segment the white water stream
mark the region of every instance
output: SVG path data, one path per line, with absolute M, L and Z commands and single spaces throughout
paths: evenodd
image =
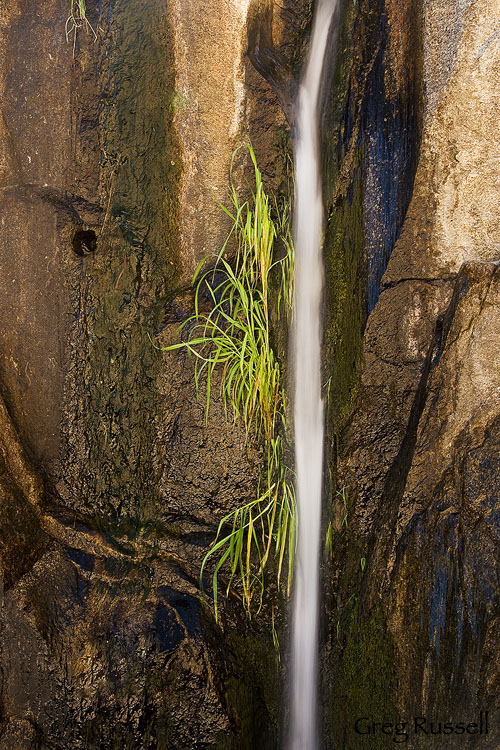
M 294 419 L 298 514 L 298 536 L 292 620 L 292 669 L 289 746 L 290 750 L 314 750 L 318 747 L 317 720 L 319 556 L 323 455 L 323 405 L 321 395 L 320 349 L 321 345 L 321 301 L 323 282 L 322 247 L 323 214 L 319 136 L 319 93 L 329 29 L 338 0 L 319 0 L 313 25 L 309 55 L 300 86 L 296 114 L 294 239 L 296 256 L 295 322 L 294 326 L 295 378 Z

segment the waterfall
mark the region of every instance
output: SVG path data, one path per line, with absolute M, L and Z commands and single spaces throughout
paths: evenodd
M 294 331 L 295 387 L 294 411 L 295 453 L 297 477 L 298 535 L 292 620 L 292 675 L 289 746 L 291 750 L 314 750 L 317 746 L 318 599 L 319 589 L 319 558 L 323 449 L 323 407 L 321 395 L 321 303 L 323 276 L 321 251 L 322 246 L 323 212 L 320 161 L 318 111 L 320 85 L 329 29 L 338 0 L 319 0 L 313 25 L 309 55 L 299 90 L 296 116 L 294 237 L 296 256 L 296 281 Z

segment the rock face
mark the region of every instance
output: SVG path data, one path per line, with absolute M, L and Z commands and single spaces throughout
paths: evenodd
M 198 572 L 221 517 L 255 493 L 257 460 L 238 425 L 229 425 L 215 387 L 209 422 L 204 417 L 203 388 L 197 399 L 191 359 L 155 349 L 177 340 L 177 326 L 194 311 L 189 281 L 201 258 L 220 249 L 229 227 L 217 202 L 230 200 L 229 171 L 234 149 L 251 138 L 269 191 L 287 195 L 288 125 L 311 17 L 310 0 L 204 0 L 195 5 L 181 0 L 88 0 L 87 17 L 97 35 L 80 27 L 74 44 L 65 42 L 66 0 L 53 0 L 36 9 L 16 0 L 0 8 L 0 368 L 1 750 L 271 748 L 279 746 L 282 672 L 275 655 L 267 601 L 260 621 L 248 623 L 236 598 L 228 600 L 216 624 L 210 604 L 200 596 Z M 343 4 L 337 33 L 340 52 L 324 111 L 326 319 L 324 360 L 328 394 L 329 463 L 334 481 L 330 501 L 333 558 L 324 566 L 325 591 L 323 673 L 325 748 L 387 748 L 385 735 L 364 739 L 354 731 L 354 718 L 367 715 L 378 721 L 425 715 L 440 721 L 474 721 L 480 710 L 499 711 L 498 493 L 500 489 L 499 248 L 498 222 L 499 0 L 365 0 Z M 247 194 L 251 173 L 242 151 L 235 161 L 233 182 Z M 483 750 L 499 747 L 498 730 L 492 720 L 489 734 L 472 737 L 470 744 Z M 428 747 L 456 747 L 456 737 L 427 738 Z M 276 621 L 283 638 L 283 610 Z M 421 747 L 413 735 L 406 746 Z
M 228 176 L 232 153 L 241 143 L 245 128 L 245 110 L 246 100 L 244 62 L 246 47 L 246 31 L 249 0 L 222 3 L 218 0 L 195 5 L 178 1 L 173 3 L 172 26 L 175 44 L 175 56 L 177 68 L 174 118 L 183 146 L 183 171 L 181 181 L 181 242 L 184 259 L 188 259 L 188 273 L 193 271 L 199 261 L 223 243 L 228 229 L 221 220 L 219 207 L 215 199 L 226 202 L 228 195 Z
M 230 226 L 222 219 L 218 201 L 230 204 L 229 174 L 234 150 L 251 139 L 261 168 L 270 184 L 277 188 L 284 168 L 286 120 L 283 108 L 290 109 L 295 68 L 301 61 L 299 54 L 305 28 L 310 18 L 310 5 L 308 1 L 277 3 L 272 0 L 213 0 L 194 5 L 178 0 L 174 1 L 170 10 L 176 62 L 176 89 L 173 102 L 174 122 L 182 144 L 183 168 L 180 189 L 180 241 L 187 280 L 201 259 L 223 244 Z
M 498 86 L 500 2 L 426 2 L 422 26 L 423 130 L 411 201 L 380 285 L 376 305 L 368 318 L 363 339 L 363 354 L 352 416 L 339 442 L 338 481 L 348 499 L 348 532 L 339 533 L 334 575 L 337 603 L 330 617 L 340 625 L 342 649 L 332 628 L 333 663 L 339 674 L 339 687 L 332 701 L 346 700 L 345 707 L 332 706 L 333 722 L 350 717 L 342 740 L 347 748 L 369 746 L 353 729 L 356 716 L 373 716 L 374 721 L 431 717 L 437 722 L 475 722 L 480 710 L 498 711 L 498 501 L 500 462 L 497 457 L 500 375 L 498 367 L 499 307 L 498 163 L 499 137 L 495 124 L 500 103 Z M 457 737 L 417 737 L 410 733 L 407 747 L 456 747 Z M 499 746 L 499 726 L 490 726 L 489 734 L 470 736 L 471 746 L 488 749 Z M 349 604 L 346 575 L 351 575 L 360 587 Z M 370 184 L 364 193 L 365 216 L 371 217 Z M 371 738 L 370 747 L 385 747 L 383 736 Z
M 178 324 L 194 311 L 189 282 L 200 259 L 219 250 L 227 232 L 227 218 L 216 202 L 230 200 L 229 169 L 234 148 L 252 139 L 270 191 L 286 191 L 287 124 L 284 110 L 310 17 L 310 4 L 214 0 L 196 4 L 155 0 L 87 0 L 87 18 L 94 32 L 81 26 L 75 40 L 65 41 L 66 0 L 53 0 L 36 9 L 17 2 L 0 8 L 0 291 L 0 497 L 0 544 L 2 579 L 0 748 L 116 748 L 275 747 L 279 730 L 279 670 L 267 617 L 250 627 L 237 600 L 229 601 L 216 625 L 210 604 L 200 598 L 199 569 L 222 516 L 255 494 L 258 456 L 252 454 L 239 427 L 228 423 L 214 383 L 210 421 L 205 423 L 203 393 L 196 397 L 191 359 L 154 348 L 176 341 Z M 234 182 L 248 194 L 248 159 L 236 160 Z

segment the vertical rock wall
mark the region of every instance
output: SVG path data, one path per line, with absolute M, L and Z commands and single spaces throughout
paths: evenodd
M 362 341 L 359 378 L 353 378 L 355 395 L 345 429 L 338 440 L 337 487 L 344 491 L 333 499 L 336 534 L 330 619 L 330 664 L 339 682 L 329 710 L 333 725 L 345 727 L 342 742 L 348 747 L 384 747 L 384 736 L 364 738 L 355 733 L 353 722 L 358 715 L 390 721 L 424 715 L 443 721 L 474 721 L 480 710 L 498 711 L 498 609 L 497 490 L 500 464 L 497 460 L 499 371 L 497 365 L 498 160 L 498 72 L 500 4 L 495 2 L 425 2 L 421 17 L 421 112 L 423 128 L 410 204 L 390 244 L 391 256 L 380 284 L 380 296 L 368 318 Z M 456 747 L 457 737 L 410 737 L 407 746 Z M 363 218 L 380 210 L 368 179 L 360 197 Z M 490 727 L 490 734 L 470 738 L 471 747 L 492 748 L 498 745 L 498 727 Z M 394 30 L 397 3 L 386 3 L 389 36 L 401 51 L 406 47 Z M 387 75 L 401 79 L 406 67 L 391 63 Z M 374 115 L 365 95 L 362 105 L 369 123 Z M 370 238 L 365 233 L 363 241 L 369 257 Z
M 270 190 L 286 192 L 288 122 L 311 15 L 311 2 L 223 1 L 110 0 L 86 3 L 97 40 L 80 28 L 74 51 L 64 38 L 67 2 L 52 0 L 39 9 L 18 1 L 0 9 L 0 325 L 0 458 L 2 598 L 2 699 L 0 748 L 114 748 L 277 747 L 279 735 L 279 679 L 268 622 L 247 624 L 236 601 L 228 602 L 219 626 L 199 597 L 198 571 L 220 517 L 255 492 L 255 462 L 238 427 L 226 424 L 223 404 L 215 397 L 208 425 L 193 386 L 193 362 L 182 354 L 160 353 L 151 345 L 176 341 L 178 324 L 192 312 L 191 274 L 205 254 L 218 251 L 228 229 L 216 200 L 228 201 L 228 171 L 234 149 L 250 137 Z M 413 2 L 362 0 L 344 3 L 339 38 L 340 55 L 325 108 L 326 297 L 325 374 L 332 486 L 329 506 L 334 555 L 325 568 L 328 593 L 324 626 L 325 746 L 361 747 L 349 721 L 372 706 L 374 720 L 428 712 L 444 720 L 498 706 L 498 584 L 498 271 L 498 0 Z M 235 182 L 244 192 L 252 184 L 244 158 L 235 169 Z M 499 743 L 493 735 L 473 739 L 474 746 L 489 750 Z
M 176 0 L 171 9 L 177 71 L 176 89 L 173 103 L 176 128 L 183 145 L 183 169 L 181 181 L 180 218 L 183 256 L 187 261 L 186 273 L 189 279 L 200 260 L 224 243 L 228 228 L 221 219 L 218 201 L 227 202 L 229 193 L 228 178 L 232 153 L 246 139 L 245 126 L 246 93 L 244 83 L 244 55 L 246 48 L 246 21 L 250 0 L 215 1 L 192 4 Z
M 275 747 L 279 730 L 279 673 L 268 619 L 250 626 L 237 599 L 223 607 L 223 621 L 216 626 L 209 603 L 201 601 L 198 579 L 201 562 L 223 515 L 255 494 L 258 456 L 248 451 L 243 431 L 228 422 L 215 386 L 209 423 L 205 422 L 203 394 L 195 395 L 192 359 L 154 348 L 178 340 L 177 325 L 194 311 L 189 282 L 200 259 L 219 250 L 228 230 L 227 218 L 216 202 L 229 200 L 229 168 L 234 149 L 251 138 L 271 192 L 284 191 L 287 126 L 283 108 L 289 88 L 278 86 L 272 69 L 278 59 L 291 80 L 310 14 L 309 2 L 300 3 L 287 19 L 288 4 L 212 1 L 197 4 L 162 0 L 87 0 L 87 16 L 94 32 L 80 27 L 75 42 L 64 38 L 70 2 L 53 0 L 40 6 L 17 1 L 0 7 L 0 324 L 3 332 L 0 347 L 0 549 L 2 576 L 0 749 L 45 748 L 228 748 Z M 240 158 L 234 181 L 245 198 L 251 189 L 247 162 Z M 266 37 L 266 53 L 257 71 L 250 59 L 259 57 L 255 39 Z

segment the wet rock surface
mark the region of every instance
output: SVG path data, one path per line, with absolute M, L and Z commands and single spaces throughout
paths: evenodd
M 80 28 L 74 49 L 64 39 L 67 2 L 52 0 L 41 10 L 16 2 L 0 9 L 0 326 L 0 360 L 1 750 L 277 747 L 280 734 L 281 666 L 276 663 L 267 602 L 262 620 L 248 624 L 235 597 L 226 602 L 218 625 L 199 588 L 199 569 L 221 517 L 254 494 L 259 456 L 238 427 L 228 423 L 217 391 L 206 423 L 203 392 L 195 393 L 192 358 L 155 349 L 177 341 L 177 327 L 194 309 L 189 282 L 197 263 L 224 241 L 227 229 L 214 197 L 227 203 L 229 166 L 234 148 L 251 138 L 268 188 L 286 194 L 290 107 L 311 21 L 311 2 L 207 1 L 196 7 L 176 0 L 86 2 L 97 40 Z M 329 445 L 333 558 L 323 567 L 327 596 L 323 624 L 325 747 L 360 748 L 350 722 L 361 710 L 379 720 L 422 713 L 458 721 L 499 707 L 498 494 L 500 487 L 498 200 L 498 0 L 409 2 L 368 0 L 343 4 L 338 65 L 330 70 L 331 96 L 325 96 L 326 309 L 325 367 L 329 380 Z M 500 744 L 492 722 L 490 736 L 471 737 L 470 746 L 493 750 Z M 234 173 L 238 188 L 252 183 L 244 159 Z M 428 741 L 428 747 L 456 747 L 444 738 Z M 378 737 L 369 748 L 386 747 Z
M 426 3 L 422 21 L 423 131 L 411 200 L 380 286 L 380 295 L 364 329 L 362 363 L 349 423 L 338 441 L 337 481 L 344 494 L 333 498 L 338 530 L 332 570 L 328 656 L 331 670 L 340 676 L 334 701 L 345 700 L 348 706 L 330 708 L 330 722 L 348 722 L 341 741 L 345 747 L 386 747 L 384 736 L 365 738 L 356 735 L 353 724 L 356 716 L 373 715 L 374 720 L 427 716 L 438 722 L 475 722 L 482 709 L 498 717 L 498 661 L 493 643 L 498 643 L 498 554 L 496 520 L 500 463 L 497 456 L 500 374 L 496 365 L 498 344 L 498 232 L 495 221 L 498 179 L 490 172 L 499 143 L 492 118 L 498 107 L 498 46 L 493 28 L 500 18 L 498 2 L 448 3 Z M 492 722 L 488 733 L 468 737 L 469 746 L 494 750 L 499 745 L 498 722 Z M 411 737 L 405 746 L 457 747 L 457 736 Z M 369 189 L 362 199 L 371 204 Z M 362 673 L 366 681 L 351 678 Z
M 247 51 L 264 18 L 250 21 L 250 2 L 208 2 L 190 9 L 185 3 L 133 0 L 86 1 L 87 18 L 96 34 L 82 26 L 67 44 L 64 31 L 69 3 L 53 0 L 39 9 L 15 2 L 0 8 L 0 219 L 2 231 L 0 250 L 0 442 L 1 676 L 0 747 L 11 750 L 161 748 L 167 749 L 276 747 L 279 730 L 280 681 L 267 604 L 259 622 L 249 623 L 236 596 L 222 604 L 219 623 L 214 622 L 210 585 L 202 598 L 198 573 L 223 515 L 255 495 L 260 451 L 248 448 L 244 432 L 228 420 L 215 382 L 209 421 L 205 421 L 204 390 L 196 394 L 192 358 L 159 349 L 178 340 L 177 326 L 194 312 L 190 280 L 199 260 L 220 250 L 228 229 L 216 200 L 229 200 L 229 166 L 234 149 L 252 138 L 269 190 L 286 192 L 287 123 L 268 60 L 257 73 Z M 308 2 L 289 15 L 276 4 L 269 53 L 276 47 L 291 72 L 311 16 Z M 248 162 L 235 173 L 236 185 L 248 194 Z
M 123 522 L 128 531 L 101 531 L 88 517 L 52 504 L 6 417 L 2 446 L 0 551 L 2 563 L 1 636 L 0 656 L 2 680 L 3 732 L 0 740 L 5 748 L 134 748 L 253 747 L 248 723 L 270 747 L 275 743 L 274 688 L 265 698 L 253 693 L 253 687 L 276 672 L 271 635 L 266 629 L 251 632 L 244 616 L 238 615 L 239 603 L 235 605 L 236 619 L 223 610 L 223 621 L 216 626 L 209 601 L 201 600 L 198 573 L 212 533 L 207 509 L 192 502 L 188 510 L 179 500 L 165 524 L 148 522 L 139 529 Z M 239 742 L 242 728 L 251 739 Z M 257 640 L 252 652 L 248 637 Z M 13 468 L 19 483 L 12 481 Z M 253 711 L 261 717 L 254 722 Z

